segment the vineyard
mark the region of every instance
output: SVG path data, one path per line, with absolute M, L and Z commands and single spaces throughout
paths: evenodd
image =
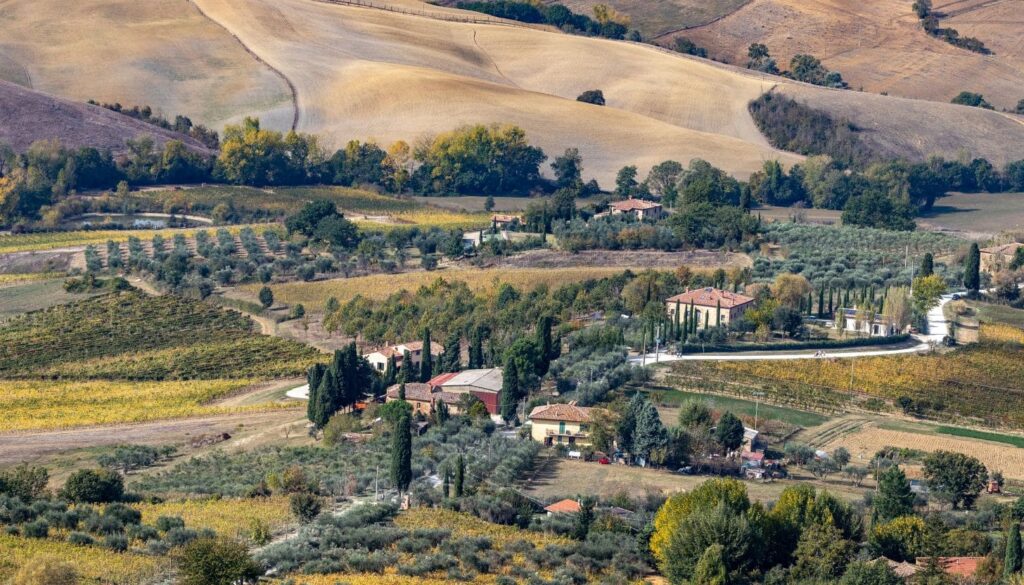
M 250 537 L 253 525 L 258 522 L 263 522 L 272 534 L 291 524 L 294 519 L 290 511 L 288 497 L 281 495 L 263 498 L 230 499 L 212 498 L 179 500 L 154 503 L 143 503 L 132 506 L 142 512 L 142 524 L 153 524 L 162 516 L 172 516 L 181 518 L 187 526 L 197 529 L 210 529 L 218 534 L 245 541 Z
M 219 407 L 209 402 L 230 395 L 248 386 L 251 382 L 243 380 L 218 380 L 151 382 L 95 381 L 84 382 L 60 380 L 30 381 L 7 381 L 3 382 L 4 391 L 0 396 L 0 408 L 6 414 L 0 421 L 0 432 L 63 429 L 95 425 L 136 423 L 175 418 L 265 410 L 280 407 L 273 403 L 241 407 Z
M 131 201 L 145 207 L 152 206 L 153 211 L 162 211 L 167 203 L 186 202 L 191 213 L 210 213 L 218 204 L 231 204 L 236 214 L 280 218 L 296 212 L 306 203 L 318 199 L 332 200 L 342 211 L 364 214 L 388 214 L 418 210 L 425 206 L 414 201 L 387 196 L 364 190 L 344 187 L 287 187 L 259 188 L 240 186 L 212 186 L 179 190 L 146 191 L 132 194 Z
M 881 408 L 880 400 L 891 402 L 911 400 L 904 408 L 914 408 L 916 413 L 943 420 L 974 422 L 992 426 L 1024 425 L 1024 368 L 1019 349 L 998 345 L 978 344 L 949 353 L 933 353 L 925 356 L 907 355 L 859 358 L 855 360 L 809 360 L 742 362 L 677 362 L 672 368 L 674 384 L 709 385 L 743 395 L 755 391 L 765 392 L 769 401 L 813 407 L 819 410 L 834 411 L 853 400 L 868 408 Z
M 272 286 L 275 298 L 288 304 L 302 303 L 307 307 L 322 307 L 328 298 L 333 297 L 343 303 L 358 295 L 373 300 L 383 300 L 399 290 L 415 291 L 422 286 L 428 286 L 441 277 L 448 282 L 463 281 L 474 291 L 492 290 L 500 283 L 507 283 L 521 290 L 530 290 L 539 285 L 546 285 L 552 288 L 567 284 L 623 274 L 624 268 L 604 267 L 581 267 L 563 269 L 532 268 L 526 269 L 460 269 L 410 272 L 391 275 L 378 275 L 305 283 L 290 283 Z M 243 287 L 254 296 L 258 290 L 259 285 Z
M 65 378 L 139 380 L 245 378 L 301 374 L 317 357 L 315 350 L 290 341 L 256 335 L 254 323 L 242 315 L 199 302 L 173 296 L 149 297 L 136 290 L 101 296 L 28 314 L 11 320 L 0 334 L 0 378 Z
M 141 585 L 152 582 L 159 577 L 166 574 L 171 563 L 169 559 L 127 552 L 123 553 L 95 546 L 74 545 L 63 541 L 13 536 L 0 533 L 0 582 L 7 582 L 23 564 L 37 557 L 56 558 L 73 565 L 80 576 L 82 585 L 96 585 L 114 583 L 121 585 Z
M 157 235 L 170 240 L 177 234 L 182 234 L 188 237 L 194 237 L 195 233 L 204 230 L 192 228 L 169 228 L 165 229 L 139 230 L 91 230 L 44 232 L 22 234 L 0 235 L 0 254 L 28 251 L 36 251 L 92 245 L 104 245 L 107 241 L 127 242 L 129 238 L 150 239 Z M 227 228 L 231 234 L 238 234 L 243 227 L 250 227 L 258 233 L 277 226 L 271 224 L 258 224 L 250 226 L 232 226 Z
M 979 341 L 983 343 L 1024 345 L 1024 329 L 1005 324 L 997 323 L 981 323 L 979 331 Z

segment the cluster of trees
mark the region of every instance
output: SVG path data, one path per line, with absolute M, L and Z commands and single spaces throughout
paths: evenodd
M 0 224 L 12 225 L 19 221 L 35 219 L 49 206 L 59 201 L 71 192 L 94 189 L 111 189 L 118 185 L 119 191 L 127 192 L 128 184 L 148 184 L 157 182 L 186 183 L 201 180 L 209 175 L 212 164 L 207 158 L 190 150 L 180 141 L 168 141 L 160 151 L 150 137 L 127 141 L 127 152 L 115 160 L 112 153 L 85 146 L 76 150 L 66 149 L 56 140 L 34 142 L 25 153 L 16 153 L 11 149 L 0 144 Z
M 381 380 L 367 361 L 358 354 L 354 341 L 342 350 L 336 350 L 329 365 L 315 364 L 307 371 L 307 381 L 309 389 L 309 399 L 307 405 L 307 416 L 317 429 L 322 429 L 336 412 L 346 409 L 350 409 L 358 402 L 369 396 L 379 395 L 382 388 Z
M 772 92 L 767 92 L 749 104 L 749 110 L 759 129 L 776 148 L 807 155 L 827 155 L 844 166 L 859 166 L 876 158 L 869 147 L 861 140 L 856 127 L 844 120 L 836 121 L 824 111 L 817 110 L 784 95 Z
M 991 54 L 991 50 L 987 48 L 981 40 L 973 37 L 961 37 L 958 31 L 952 28 L 945 28 L 940 26 L 939 19 L 942 15 L 933 11 L 931 0 L 916 0 L 913 5 L 913 9 L 920 20 L 923 28 L 929 35 L 943 40 L 952 45 L 974 52 L 982 54 Z
M 190 118 L 180 115 L 176 115 L 173 122 L 159 115 L 155 115 L 149 106 L 135 106 L 127 108 L 118 103 L 101 103 L 89 99 L 88 104 L 96 105 L 165 129 L 174 131 L 192 137 L 211 149 L 215 150 L 219 149 L 219 137 L 216 131 L 199 124 L 194 124 Z
M 848 84 L 843 80 L 839 72 L 831 71 L 823 65 L 819 59 L 809 54 L 796 54 L 791 60 L 787 71 L 780 71 L 775 60 L 771 57 L 769 49 L 764 43 L 753 43 L 748 48 L 748 57 L 747 68 L 775 75 L 780 75 L 803 82 L 826 87 L 843 89 L 848 88 Z
M 561 355 L 561 339 L 554 339 L 552 335 L 554 320 L 550 315 L 544 314 L 538 319 L 533 338 L 522 336 L 516 339 L 503 353 L 503 379 L 501 395 L 501 416 L 508 423 L 518 422 L 518 407 L 531 391 L 538 389 L 542 378 L 547 375 L 552 361 Z
M 318 241 L 340 249 L 351 250 L 359 244 L 360 236 L 358 229 L 338 211 L 335 203 L 329 200 L 317 200 L 306 204 L 299 212 L 285 219 L 285 226 L 289 234 L 301 234 L 313 241 Z
M 673 49 L 677 52 L 684 54 L 691 55 L 703 58 L 707 58 L 707 50 L 704 48 L 697 45 L 691 40 L 685 37 L 676 37 L 673 44 Z
M 461 9 L 473 11 L 522 22 L 552 25 L 570 33 L 597 36 L 620 40 L 626 38 L 628 32 L 631 40 L 640 41 L 639 33 L 635 31 L 629 32 L 630 21 L 628 17 L 620 14 L 607 5 L 601 4 L 594 6 L 593 17 L 572 12 L 568 7 L 558 3 L 544 4 L 518 0 L 488 0 L 486 1 L 459 1 L 456 6 Z
M 991 110 L 995 108 L 986 100 L 985 101 L 983 94 L 965 91 L 962 91 L 950 101 L 952 104 L 963 105 L 974 107 Z

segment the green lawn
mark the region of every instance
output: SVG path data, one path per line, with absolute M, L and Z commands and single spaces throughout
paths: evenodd
M 935 429 L 936 433 L 968 438 L 977 439 L 1007 444 L 1019 448 L 1024 448 L 1024 437 L 975 430 L 957 427 L 940 426 Z
M 995 234 L 1000 232 L 1024 228 L 1024 193 L 973 193 L 969 194 L 953 193 L 947 196 L 937 199 L 932 209 L 919 217 L 918 224 L 922 227 L 962 233 L 968 237 Z
M 806 428 L 819 425 L 829 420 L 828 416 L 789 408 L 773 406 L 762 403 L 758 405 L 753 401 L 709 394 L 697 393 L 674 390 L 660 390 L 652 392 L 656 402 L 677 406 L 688 400 L 693 399 L 705 401 L 713 408 L 721 410 L 728 410 L 738 415 L 755 416 L 755 409 L 759 418 L 763 420 L 777 420 L 790 424 Z
M 52 279 L 26 282 L 0 287 L 0 321 L 22 313 L 38 310 L 87 298 L 94 295 L 90 293 L 71 294 L 64 290 L 64 278 Z
M 1010 325 L 1024 329 L 1024 310 L 1020 309 L 1016 309 L 1008 306 L 981 302 L 971 302 L 970 305 L 976 309 L 978 313 L 978 319 L 983 323 L 997 323 Z

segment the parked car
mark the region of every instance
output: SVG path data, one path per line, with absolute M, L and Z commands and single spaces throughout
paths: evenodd
M 608 457 L 600 457 L 602 458 L 598 459 L 598 463 L 602 465 L 608 465 L 612 462 L 611 461 Z

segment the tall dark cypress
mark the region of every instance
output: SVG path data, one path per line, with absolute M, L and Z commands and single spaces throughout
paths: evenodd
M 447 338 L 445 342 L 441 362 L 441 370 L 446 373 L 461 371 L 461 337 L 458 331 L 453 331 Z
M 315 403 L 312 408 L 313 415 L 311 421 L 317 429 L 322 429 L 327 423 L 336 410 L 336 407 L 333 401 L 333 392 L 334 380 L 333 375 L 329 369 L 323 377 L 315 397 Z
M 463 496 L 464 492 L 465 461 L 463 455 L 460 454 L 457 459 L 455 473 L 454 483 L 455 497 L 459 498 Z
M 403 410 L 401 415 L 397 419 L 393 430 L 390 475 L 394 487 L 401 493 L 407 491 L 412 479 L 411 462 L 412 449 L 411 426 L 411 419 L 408 410 Z
M 515 360 L 509 360 L 503 371 L 503 381 L 500 400 L 501 412 L 502 418 L 507 422 L 513 421 L 516 417 L 516 410 L 518 401 L 520 396 L 519 379 L 519 374 Z
M 928 252 L 923 256 L 919 272 L 919 276 L 924 277 L 932 275 L 934 271 L 934 262 L 932 253 Z
M 828 306 L 828 314 L 831 315 L 834 313 L 834 304 L 833 300 L 834 294 L 834 289 L 830 287 L 829 289 Z
M 308 392 L 307 411 L 307 418 L 311 421 L 316 420 L 315 408 L 318 402 L 317 396 L 322 380 L 327 369 L 326 365 L 320 364 L 315 364 L 309 368 L 307 375 Z
M 538 373 L 541 377 L 547 373 L 553 353 L 552 337 L 551 333 L 552 327 L 552 318 L 547 315 L 543 315 L 538 321 L 536 329 L 536 342 L 539 354 Z
M 980 288 L 980 250 L 977 243 L 972 243 L 968 254 L 965 260 L 964 285 L 970 294 L 976 296 Z
M 431 336 L 429 328 L 424 329 L 423 347 L 421 355 L 420 374 L 420 382 L 428 382 L 433 376 L 433 360 L 431 352 Z
M 824 291 L 824 286 L 820 286 L 818 293 L 818 309 L 817 314 L 818 318 L 824 318 L 825 314 Z

